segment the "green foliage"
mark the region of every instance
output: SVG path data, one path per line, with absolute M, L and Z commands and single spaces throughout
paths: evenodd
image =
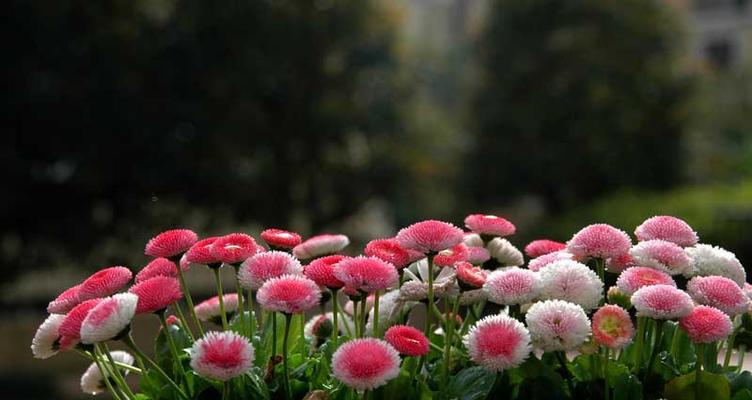
M 728 400 L 730 397 L 730 390 L 728 381 L 724 376 L 702 371 L 700 379 L 699 388 L 700 397 L 698 399 L 695 395 L 697 391 L 696 387 L 697 383 L 695 379 L 696 375 L 694 372 L 675 378 L 667 383 L 665 389 L 664 394 L 667 400 Z

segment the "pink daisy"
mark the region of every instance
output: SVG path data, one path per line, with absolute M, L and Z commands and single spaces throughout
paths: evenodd
M 571 253 L 579 260 L 585 260 L 591 258 L 599 258 L 605 260 L 612 257 L 617 257 L 629 251 L 631 244 L 631 240 L 626 233 L 607 224 L 594 224 L 586 227 L 577 232 L 567 244 L 567 250 Z
M 630 296 L 642 287 L 653 285 L 668 285 L 676 287 L 675 281 L 666 273 L 662 271 L 646 267 L 631 267 L 622 272 L 617 279 L 616 284 L 619 290 L 623 293 Z
M 176 279 L 162 276 L 157 276 L 144 281 L 133 286 L 129 290 L 129 292 L 138 295 L 138 301 L 136 309 L 136 314 L 152 313 L 161 311 L 182 298 L 182 292 L 179 284 Z
M 597 308 L 603 296 L 603 291 L 604 285 L 596 273 L 585 265 L 572 260 L 561 260 L 553 263 L 538 273 L 540 277 L 541 285 L 540 298 L 545 299 L 558 299 L 568 301 L 579 305 L 588 311 Z
M 558 251 L 564 250 L 566 248 L 566 244 L 559 242 L 546 239 L 538 239 L 540 240 L 535 240 L 526 245 L 524 249 L 526 255 L 531 258 L 536 258 L 546 254 L 552 253 Z
M 490 253 L 488 250 L 482 247 L 467 247 L 468 252 L 466 261 L 474 265 L 480 265 L 491 259 Z
M 52 314 L 63 314 L 67 313 L 77 305 L 80 303 L 78 292 L 80 285 L 79 284 L 64 291 L 48 304 L 47 311 Z
M 657 239 L 640 242 L 630 249 L 629 253 L 638 265 L 658 269 L 672 275 L 684 274 L 691 270 L 691 260 L 685 252 L 683 248 L 671 242 Z
M 514 234 L 516 230 L 515 225 L 503 218 L 493 215 L 473 214 L 467 216 L 464 221 L 466 227 L 470 230 L 481 235 L 496 236 L 508 236 Z
M 547 300 L 534 303 L 528 310 L 525 316 L 527 325 L 533 344 L 538 348 L 544 351 L 570 351 L 579 347 L 587 340 L 591 333 L 590 323 L 583 309 L 578 305 L 560 300 Z
M 181 254 L 187 251 L 198 239 L 196 233 L 187 229 L 176 229 L 166 231 L 161 233 L 149 240 L 145 247 L 145 254 L 152 257 L 161 257 L 170 258 Z
M 286 252 L 275 250 L 256 254 L 242 263 L 238 273 L 238 278 L 242 286 L 247 289 L 258 290 L 268 279 L 288 274 L 299 275 L 303 273 L 303 268 L 298 260 Z
M 396 268 L 401 269 L 408 265 L 411 261 L 411 256 L 407 249 L 403 248 L 396 239 L 379 239 L 370 241 L 366 246 L 364 250 L 364 254 L 371 257 L 376 257 L 393 264 Z
M 425 335 L 420 331 L 413 327 L 405 325 L 394 325 L 387 330 L 384 335 L 385 341 L 392 345 L 399 353 L 409 356 L 421 356 L 426 355 L 429 351 L 429 342 Z
M 400 367 L 400 360 L 398 352 L 389 344 L 385 341 L 373 338 L 364 338 L 348 341 L 339 347 L 332 357 L 332 372 L 335 377 L 349 387 L 358 390 L 370 390 L 381 386 L 399 375 Z
M 625 253 L 621 255 L 616 257 L 612 257 L 606 260 L 605 267 L 607 271 L 618 274 L 622 272 L 628 268 L 638 266 L 636 260 L 629 253 Z
M 258 249 L 255 240 L 249 235 L 241 233 L 233 233 L 221 237 L 217 239 L 212 243 L 211 248 L 212 255 L 221 262 L 228 264 L 239 264 L 247 259 L 257 253 Z
M 150 278 L 157 276 L 177 277 L 177 267 L 175 263 L 165 258 L 160 257 L 152 260 L 142 269 L 137 274 L 135 278 L 135 283 L 139 283 Z M 187 265 L 183 267 L 183 271 L 187 270 Z
M 505 305 L 523 304 L 528 303 L 538 296 L 541 289 L 541 282 L 538 276 L 535 272 L 529 270 L 516 267 L 509 267 L 492 272 L 487 278 L 483 288 L 489 300 L 495 303 Z
M 469 288 L 481 288 L 486 282 L 489 272 L 479 267 L 473 265 L 468 262 L 457 262 L 455 267 L 457 278 L 461 286 L 466 286 Z
M 459 243 L 451 248 L 440 252 L 434 257 L 434 265 L 441 267 L 451 267 L 456 263 L 462 261 L 466 261 L 468 254 L 468 249 L 466 245 L 462 243 Z
M 212 249 L 213 244 L 219 237 L 209 237 L 199 241 L 189 248 L 185 254 L 185 259 L 188 264 L 199 264 L 210 265 L 221 264 L 221 261 L 213 254 Z
M 635 308 L 638 316 L 645 316 L 650 318 L 663 320 L 683 318 L 691 312 L 694 307 L 694 303 L 687 293 L 670 285 L 652 285 L 643 287 L 636 291 L 631 298 L 631 302 Z
M 59 347 L 62 350 L 70 350 L 77 344 L 80 342 L 80 333 L 82 324 L 89 311 L 102 301 L 102 299 L 91 299 L 82 302 L 72 309 L 65 317 L 58 328 L 58 332 L 60 336 Z
M 318 305 L 321 297 L 321 291 L 315 282 L 303 276 L 297 275 L 283 275 L 283 276 L 272 278 L 266 281 L 258 291 L 257 299 L 260 304 L 265 310 L 281 312 L 287 314 L 292 314 L 304 312 Z
M 624 309 L 616 305 L 605 305 L 599 309 L 593 314 L 592 321 L 592 329 L 594 338 L 596 342 L 610 349 L 621 349 L 630 343 L 634 334 L 634 328 L 628 312 Z
M 744 282 L 743 291 L 748 298 L 751 299 L 752 299 L 752 284 L 747 283 L 749 282 Z
M 697 303 L 717 308 L 731 316 L 735 316 L 745 313 L 748 309 L 749 300 L 742 290 L 733 280 L 719 276 L 712 276 L 704 277 L 698 276 L 691 279 L 687 285 L 687 292 Z
M 296 233 L 279 229 L 267 229 L 260 234 L 261 238 L 273 249 L 280 249 L 289 250 L 300 244 L 302 240 L 300 235 Z
M 635 235 L 639 241 L 645 241 L 657 239 L 672 242 L 682 247 L 687 247 L 694 246 L 698 241 L 698 236 L 686 222 L 678 218 L 671 216 L 656 216 L 646 220 L 639 226 L 635 229 Z
M 529 261 L 528 265 L 528 269 L 536 272 L 541 270 L 549 265 L 554 262 L 562 260 L 573 260 L 573 255 L 565 251 L 558 251 L 542 255 Z
M 396 269 L 392 264 L 375 257 L 368 257 L 360 256 L 358 257 L 346 259 L 341 261 L 334 266 L 334 276 L 345 284 L 345 287 L 351 291 L 357 291 L 361 293 L 371 293 L 379 290 L 383 290 L 397 284 L 399 277 Z
M 344 249 L 350 242 L 349 238 L 345 235 L 341 234 L 323 234 L 321 235 L 313 236 L 293 248 L 292 252 L 295 257 L 299 259 L 309 259 L 334 254 Z
M 200 303 L 194 307 L 195 314 L 200 321 L 211 321 L 218 325 L 221 324 L 221 316 L 219 298 L 217 295 Z M 238 297 L 237 293 L 229 293 L 223 295 L 223 302 L 228 321 L 231 319 L 231 315 L 237 312 L 238 304 Z
M 344 282 L 340 281 L 334 274 L 334 266 L 341 261 L 350 258 L 342 255 L 331 255 L 318 258 L 314 260 L 304 267 L 304 275 L 318 284 L 318 285 L 326 287 L 330 289 L 338 289 L 344 287 Z
M 397 241 L 405 248 L 414 250 L 425 254 L 434 253 L 448 249 L 462 242 L 463 238 L 463 234 L 462 230 L 449 223 L 433 220 L 425 220 L 427 221 L 418 222 L 400 230 L 396 237 Z
M 113 294 L 124 288 L 130 281 L 132 277 L 132 272 L 127 268 L 118 266 L 103 269 L 95 273 L 85 280 L 78 288 L 78 296 L 80 301 L 94 298 L 105 297 Z
M 248 339 L 232 331 L 223 332 L 209 332 L 202 338 L 196 341 L 191 349 L 191 368 L 201 377 L 225 381 L 241 375 L 249 371 L 253 365 L 254 357 L 254 349 Z
M 66 317 L 65 315 L 57 314 L 50 314 L 38 328 L 33 338 L 31 348 L 34 358 L 41 359 L 46 359 L 51 357 L 58 353 L 60 347 L 59 343 L 60 339 L 59 328 Z
M 82 343 L 89 344 L 110 340 L 118 336 L 128 326 L 135 315 L 136 307 L 138 300 L 138 296 L 130 293 L 120 293 L 102 300 L 88 312 L 81 325 L 80 332 L 80 338 Z
M 484 247 L 485 244 L 479 234 L 472 232 L 463 232 L 463 238 L 462 242 L 469 247 Z
M 732 323 L 728 315 L 717 309 L 709 306 L 699 305 L 692 310 L 689 314 L 680 320 L 679 325 L 687 334 L 692 342 L 697 343 L 711 343 L 726 339 L 733 329 Z
M 529 332 L 522 323 L 513 318 L 503 315 L 495 315 L 483 318 L 474 325 L 463 339 L 464 344 L 472 361 L 492 371 L 499 371 L 517 367 L 528 358 L 531 352 L 531 340 Z

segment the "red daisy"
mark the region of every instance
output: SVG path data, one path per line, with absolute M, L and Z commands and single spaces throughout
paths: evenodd
M 300 235 L 296 233 L 279 229 L 267 229 L 262 232 L 260 236 L 271 248 L 289 250 L 300 244 L 302 240 Z
M 173 278 L 161 276 L 157 276 L 149 279 L 137 284 L 130 288 L 129 292 L 138 295 L 138 302 L 136 310 L 136 314 L 153 313 L 164 309 L 182 298 L 182 294 L 180 286 L 177 280 Z
M 78 290 L 78 296 L 80 301 L 96 298 L 105 297 L 112 295 L 125 287 L 130 281 L 132 277 L 132 273 L 128 268 L 120 266 L 116 266 L 103 269 L 95 273 L 85 280 L 80 286 Z
M 176 229 L 163 232 L 149 240 L 145 247 L 145 254 L 149 256 L 170 258 L 181 254 L 188 250 L 198 239 L 197 233 L 187 229 Z
M 211 244 L 211 251 L 213 256 L 220 261 L 227 264 L 237 264 L 242 262 L 257 253 L 257 245 L 254 239 L 249 235 L 241 233 L 232 233 L 219 238 Z

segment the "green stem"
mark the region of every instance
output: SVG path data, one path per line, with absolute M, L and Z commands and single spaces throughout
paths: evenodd
M 249 336 L 252 340 L 255 332 L 257 321 L 254 311 L 253 297 L 253 293 L 249 288 L 246 293 L 246 303 L 247 309 L 249 316 Z
M 204 336 L 203 328 L 199 320 L 196 315 L 192 298 L 188 285 L 186 283 L 182 269 L 179 265 L 179 262 L 176 264 L 180 286 L 185 296 L 185 300 L 187 304 L 193 320 L 199 332 L 200 336 Z M 187 325 L 185 329 L 188 329 Z
M 165 316 L 165 312 L 159 312 L 158 315 L 163 327 L 163 331 L 168 343 L 171 352 L 174 359 L 173 365 L 177 364 L 178 368 L 177 369 L 181 377 L 184 378 L 186 374 L 184 369 L 175 343 L 171 333 L 170 332 L 170 328 L 166 320 Z
M 276 316 L 277 316 L 275 312 L 271 312 L 270 315 L 272 319 L 272 357 L 273 359 L 276 355 L 277 347 L 277 320 Z
M 738 355 L 738 361 L 737 372 L 741 372 L 742 368 L 743 368 L 744 360 L 746 353 L 746 346 L 742 344 L 739 346 Z
M 305 313 L 300 313 L 300 332 L 301 346 L 300 352 L 304 360 L 307 358 L 309 351 L 309 347 L 305 344 L 307 344 L 305 334 Z M 312 339 L 315 340 L 315 338 Z
M 230 398 L 230 386 L 229 381 L 225 381 L 223 384 L 222 396 L 222 400 L 229 400 Z
M 174 303 L 176 312 L 177 312 L 179 320 L 180 320 L 184 330 L 188 335 L 191 341 L 191 342 L 195 341 L 192 331 L 189 325 L 188 324 L 182 309 L 179 302 L 175 302 L 177 303 Z
M 634 355 L 634 365 L 635 371 L 639 370 L 642 364 L 643 342 L 644 342 L 646 319 L 645 321 L 645 317 L 637 317 L 637 332 L 635 340 Z
M 724 359 L 724 368 L 728 367 L 730 362 L 733 349 L 733 345 L 735 340 L 736 333 L 737 331 L 735 330 L 728 339 L 727 342 L 727 347 Z
M 142 370 L 146 371 L 143 365 L 144 361 L 148 362 L 151 367 L 161 375 L 164 380 L 168 382 L 182 398 L 189 400 L 189 397 L 185 393 L 164 371 L 161 367 L 144 353 L 140 349 L 133 340 L 130 333 L 123 338 L 124 343 L 134 352 L 135 359 L 139 360 L 139 365 L 142 365 Z
M 365 298 L 361 301 L 360 307 L 361 306 L 360 314 L 359 315 L 361 320 L 360 323 L 360 336 L 361 338 L 365 336 L 365 329 L 367 317 L 367 313 L 366 309 L 367 305 L 367 297 L 363 297 Z
M 374 317 L 372 329 L 372 336 L 377 338 L 380 337 L 379 328 L 379 296 L 380 294 L 378 290 L 377 290 L 374 295 Z
M 292 315 L 290 314 L 285 314 L 285 328 L 283 342 L 283 365 L 284 379 L 286 398 L 288 400 L 292 400 L 292 395 L 289 378 L 288 351 L 288 341 L 290 325 L 291 325 Z
M 100 357 L 103 352 L 110 364 L 112 374 L 115 379 L 117 383 L 125 393 L 126 397 L 130 398 L 134 398 L 136 397 L 128 385 L 124 377 L 120 372 L 116 366 L 114 359 L 112 357 L 109 349 L 103 341 L 99 346 L 95 345 L 95 354 L 98 350 Z
M 332 299 L 333 329 L 331 339 L 333 344 L 333 348 L 336 349 L 338 346 L 339 327 L 338 322 L 338 297 L 337 299 L 338 289 L 330 289 L 332 295 Z
M 670 350 L 670 353 L 675 361 L 677 357 L 676 352 L 678 351 L 679 341 L 681 337 L 682 333 L 682 330 L 680 329 L 678 324 L 676 324 L 675 329 L 673 333 Z
M 696 343 L 696 355 L 697 359 L 695 369 L 695 399 L 700 399 L 701 393 L 701 376 L 702 376 L 701 372 L 704 358 L 704 344 L 700 343 Z
M 643 382 L 647 382 L 647 378 L 650 373 L 656 357 L 658 348 L 662 340 L 662 329 L 665 322 L 664 320 L 656 320 L 655 330 L 654 337 L 654 343 L 652 347 L 648 364 L 644 377 Z
M 424 334 L 430 341 L 431 319 L 431 308 L 434 302 L 434 296 L 433 283 L 434 279 L 433 272 L 433 261 L 434 255 L 430 253 L 427 255 L 428 273 L 428 295 L 425 320 L 425 325 Z
M 604 354 L 603 377 L 604 375 L 604 386 L 605 400 L 609 400 L 610 398 L 610 390 L 608 382 L 608 373 L 609 369 L 608 365 L 609 361 L 609 350 L 610 349 L 606 348 Z
M 246 330 L 247 326 L 245 322 L 245 315 L 244 311 L 245 307 L 244 293 L 237 274 L 239 266 L 235 268 L 235 280 L 236 292 L 238 300 L 237 309 L 240 315 L 240 335 L 245 335 L 249 332 Z M 246 335 L 249 337 L 251 335 Z
M 224 331 L 228 331 L 228 324 L 225 309 L 223 297 L 222 285 L 221 281 L 220 268 L 213 268 L 218 296 L 222 326 Z
M 115 400 L 121 400 L 121 396 L 118 393 L 113 387 L 109 377 L 110 373 L 109 369 L 103 366 L 103 361 L 101 361 L 99 356 L 97 353 L 97 348 L 95 344 L 95 356 L 94 361 L 101 374 L 107 388 L 110 393 Z
M 562 369 L 562 373 L 564 376 L 564 380 L 569 391 L 570 395 L 574 393 L 571 386 L 571 382 L 572 378 L 570 373 L 567 367 L 567 362 L 565 353 L 562 351 L 556 351 L 555 353 L 558 360 L 560 364 Z

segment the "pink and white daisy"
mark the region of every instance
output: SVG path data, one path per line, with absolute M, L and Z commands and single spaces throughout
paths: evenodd
M 746 280 L 746 274 L 745 269 L 733 253 L 719 247 L 703 244 L 696 244 L 698 245 L 686 249 L 686 253 L 690 257 L 692 268 L 685 276 L 712 276 L 714 275 L 726 277 L 734 281 L 742 288 Z
M 194 307 L 194 310 L 197 318 L 202 321 L 209 321 L 219 325 L 221 322 L 221 314 L 220 309 L 219 296 L 215 296 L 200 303 Z M 222 296 L 225 312 L 227 316 L 227 320 L 230 320 L 233 313 L 237 312 L 238 306 L 238 297 L 237 293 L 229 293 Z
M 397 284 L 399 277 L 396 269 L 392 264 L 375 257 L 366 257 L 361 256 L 347 259 L 341 261 L 334 266 L 334 273 L 335 277 L 344 283 L 346 288 L 352 291 L 357 291 L 363 293 L 370 293 L 380 290 L 384 290 Z
M 392 264 L 400 270 L 410 264 L 412 258 L 408 250 L 402 247 L 397 240 L 392 238 L 393 239 L 378 239 L 368 242 L 364 250 L 364 254 L 371 257 L 376 257 Z
M 339 255 L 331 255 L 318 258 L 314 260 L 304 267 L 304 275 L 318 284 L 318 285 L 326 287 L 330 289 L 339 289 L 344 286 L 344 282 L 340 281 L 334 274 L 334 266 L 341 261 L 350 257 Z
M 560 300 L 547 300 L 534 303 L 527 311 L 525 316 L 528 329 L 534 346 L 544 351 L 571 351 L 582 345 L 591 334 L 590 323 L 582 307 L 576 304 Z
M 663 271 L 671 275 L 683 274 L 691 271 L 691 263 L 689 258 L 681 247 L 671 242 L 657 239 L 640 242 L 630 249 L 629 253 L 638 265 L 658 269 Z
M 273 249 L 282 249 L 289 250 L 301 243 L 302 239 L 300 235 L 294 232 L 278 229 L 267 229 L 260 234 L 261 238 Z
M 294 275 L 299 275 L 303 273 L 303 268 L 298 260 L 286 252 L 274 250 L 257 254 L 244 261 L 238 271 L 238 278 L 242 287 L 253 290 L 257 290 L 269 279 L 289 274 Z
M 60 347 L 59 343 L 60 339 L 59 328 L 65 318 L 65 315 L 57 314 L 50 314 L 38 328 L 32 340 L 31 349 L 34 358 L 41 359 L 46 359 L 51 357 L 58 353 Z
M 140 271 L 136 274 L 135 283 L 139 283 L 143 281 L 156 276 L 177 277 L 177 267 L 175 263 L 165 258 L 160 257 L 152 260 Z M 188 265 L 182 267 L 183 271 L 187 270 Z
M 96 363 L 91 363 L 80 379 L 80 385 L 83 392 L 88 394 L 95 395 L 106 391 L 107 387 L 104 381 L 105 378 L 103 373 L 98 367 Z M 116 362 L 128 365 L 133 365 L 134 361 L 134 357 L 129 353 L 122 351 L 110 351 L 110 357 Z M 120 370 L 121 374 L 126 375 L 128 374 L 129 370 L 124 368 L 116 367 Z
M 694 307 L 694 303 L 687 293 L 672 286 L 668 285 L 652 285 L 643 287 L 636 291 L 631 298 L 631 302 L 637 311 L 637 315 L 662 320 L 666 320 L 683 318 L 691 312 Z
M 129 292 L 138 295 L 138 301 L 136 309 L 136 314 L 152 313 L 161 311 L 182 298 L 182 292 L 179 284 L 176 279 L 162 276 L 158 276 L 144 281 L 133 286 L 129 290 Z
M 332 372 L 335 377 L 349 387 L 358 390 L 370 390 L 382 386 L 399 375 L 400 369 L 400 359 L 397 350 L 385 341 L 373 338 L 363 338 L 349 341 L 339 347 L 332 357 Z
M 484 247 L 485 245 L 482 238 L 477 233 L 471 232 L 465 232 L 463 235 L 463 239 L 462 241 L 466 246 L 471 247 Z
M 258 252 L 258 248 L 254 239 L 249 235 L 241 233 L 233 233 L 221 237 L 217 239 L 212 243 L 211 248 L 212 255 L 221 262 L 232 265 L 241 263 Z
M 464 221 L 466 227 L 473 232 L 481 235 L 498 236 L 508 236 L 514 234 L 516 230 L 516 226 L 504 218 L 492 215 L 473 214 L 467 216 Z
M 73 308 L 80 303 L 78 295 L 78 291 L 80 287 L 80 284 L 69 288 L 64 291 L 48 304 L 47 311 L 52 314 L 64 314 L 68 312 Z
M 697 343 L 711 343 L 726 339 L 730 334 L 733 328 L 732 323 L 728 315 L 713 307 L 703 305 L 699 305 L 693 309 L 690 313 L 679 321 L 679 325 L 687 334 L 692 342 Z
M 624 232 L 607 224 L 594 224 L 586 227 L 577 232 L 567 244 L 567 251 L 573 254 L 577 260 L 583 261 L 592 258 L 599 258 L 605 260 L 612 257 L 617 257 L 629 251 L 631 244 L 631 240 L 628 235 Z
M 497 237 L 490 241 L 487 246 L 490 256 L 495 259 L 503 266 L 520 266 L 524 264 L 524 258 L 522 253 L 513 245 L 508 240 Z
M 468 287 L 469 288 L 481 288 L 486 282 L 489 272 L 479 267 L 474 266 L 468 262 L 460 262 L 455 264 L 455 269 L 457 278 L 460 284 Z
M 676 287 L 676 283 L 671 276 L 661 270 L 645 267 L 631 267 L 622 272 L 617 279 L 616 285 L 621 292 L 629 296 L 638 290 L 643 287 L 654 285 L 668 285 Z
M 401 299 L 399 290 L 392 290 L 386 292 L 379 297 L 379 323 L 382 328 L 388 328 L 398 323 L 401 315 L 400 314 L 407 302 Z M 366 329 L 366 333 L 369 335 L 373 335 L 373 325 L 375 314 L 375 307 L 370 307 L 367 318 Z
M 639 241 L 645 241 L 657 239 L 672 242 L 682 247 L 694 246 L 698 241 L 698 236 L 686 222 L 678 218 L 671 216 L 655 216 L 646 220 L 635 229 L 635 235 Z
M 483 286 L 485 292 L 488 300 L 498 304 L 507 305 L 512 305 L 529 303 L 539 295 L 541 288 L 541 281 L 538 275 L 534 272 L 529 270 L 516 267 L 508 267 L 493 272 L 489 274 Z
M 474 265 L 481 265 L 487 261 L 491 258 L 489 251 L 483 247 L 467 247 L 467 254 L 466 261 Z
M 145 247 L 145 254 L 152 257 L 159 257 L 170 258 L 181 254 L 187 251 L 198 239 L 196 233 L 187 229 L 176 229 L 166 231 L 161 233 L 149 240 Z
M 517 367 L 528 358 L 531 352 L 531 339 L 530 334 L 523 324 L 517 320 L 505 315 L 494 315 L 483 318 L 474 325 L 463 339 L 464 344 L 472 361 L 494 372 Z
M 612 257 L 606 260 L 605 269 L 610 272 L 618 274 L 622 272 L 628 268 L 638 266 L 636 260 L 629 253 L 625 253 L 621 255 L 616 257 Z
M 433 253 L 448 249 L 462 242 L 464 234 L 461 229 L 449 223 L 435 220 L 425 220 L 427 221 L 418 222 L 400 230 L 397 235 L 396 239 L 402 247 L 420 252 L 424 254 Z
M 103 299 L 91 299 L 82 302 L 72 309 L 65 317 L 58 328 L 58 332 L 60 336 L 59 345 L 60 350 L 69 350 L 71 349 L 80 342 L 80 332 L 83 321 L 91 309 L 92 309 Z
M 634 327 L 628 312 L 624 309 L 616 305 L 604 305 L 593 314 L 592 321 L 592 329 L 594 338 L 596 342 L 610 349 L 619 349 L 623 348 L 630 343 L 634 334 Z
M 124 288 L 130 281 L 132 277 L 131 271 L 127 268 L 120 266 L 116 266 L 103 269 L 95 273 L 85 280 L 78 288 L 78 297 L 80 301 L 96 298 L 105 297 L 113 294 Z
M 241 375 L 247 372 L 251 369 L 254 359 L 254 349 L 248 339 L 232 331 L 223 332 L 207 332 L 204 337 L 196 341 L 191 348 L 191 368 L 201 377 L 225 381 Z
M 295 257 L 302 260 L 314 258 L 334 254 L 344 249 L 350 242 L 349 238 L 345 235 L 341 234 L 323 234 L 321 235 L 313 236 L 293 248 L 292 252 Z
M 468 249 L 466 245 L 462 243 L 459 243 L 451 248 L 441 251 L 435 256 L 433 261 L 435 266 L 444 267 L 451 267 L 456 263 L 462 261 L 466 261 L 468 254 Z
M 586 310 L 591 310 L 598 307 L 599 303 L 603 296 L 604 285 L 596 273 L 585 265 L 572 260 L 560 260 L 551 264 L 539 272 L 541 283 L 540 299 L 556 299 L 563 300 L 580 305 Z
M 565 251 L 557 251 L 551 253 L 542 255 L 529 261 L 528 265 L 528 269 L 537 272 L 541 270 L 556 261 L 563 260 L 573 260 L 573 255 Z
M 80 332 L 80 338 L 82 343 L 89 344 L 106 341 L 116 337 L 128 326 L 135 315 L 136 308 L 138 300 L 138 296 L 130 293 L 121 293 L 107 298 L 103 299 L 93 308 L 88 312 L 81 325 Z
M 711 306 L 721 310 L 730 316 L 735 316 L 745 313 L 748 309 L 749 299 L 738 285 L 730 279 L 719 276 L 713 276 L 703 277 L 699 276 L 691 279 L 687 285 L 687 291 L 692 298 L 698 303 L 704 305 Z
M 283 276 L 272 278 L 266 281 L 258 291 L 257 295 L 257 299 L 262 308 L 269 311 L 276 311 L 288 314 L 292 314 L 304 312 L 318 305 L 321 297 L 321 292 L 318 286 L 315 282 L 303 276 L 297 275 L 283 275 Z
M 566 249 L 566 244 L 559 242 L 546 239 L 539 239 L 531 242 L 525 246 L 524 251 L 527 256 L 531 258 L 536 258 L 546 254 L 548 254 Z
M 426 355 L 429 351 L 429 342 L 425 335 L 419 330 L 413 327 L 405 325 L 394 325 L 387 330 L 384 335 L 385 341 L 392 345 L 400 354 L 416 357 Z
M 212 252 L 213 243 L 220 237 L 208 237 L 197 242 L 187 250 L 184 256 L 185 261 L 189 264 L 217 265 L 222 263 Z

